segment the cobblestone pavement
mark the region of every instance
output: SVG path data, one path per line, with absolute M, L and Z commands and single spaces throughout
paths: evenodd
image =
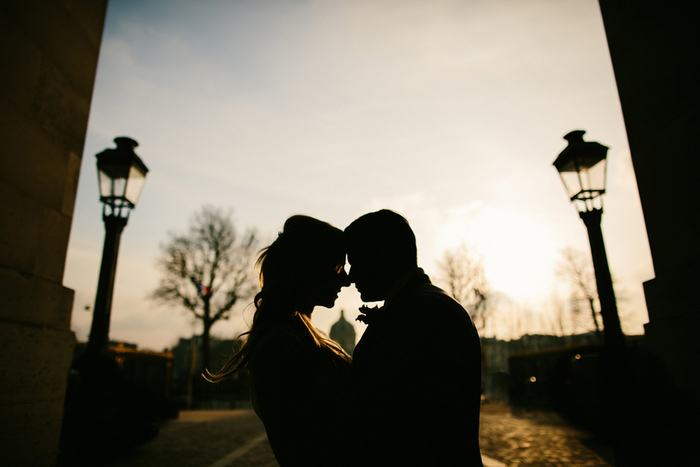
M 102 466 L 117 467 L 225 467 L 230 465 L 237 467 L 274 467 L 278 466 L 266 436 L 263 425 L 252 410 L 223 410 L 219 411 L 182 411 L 178 420 L 166 422 L 155 440 L 137 448 L 118 459 L 105 460 Z
M 278 467 L 266 436 L 263 425 L 251 410 L 230 411 L 182 411 L 179 420 L 166 422 L 155 440 L 125 454 L 118 459 L 103 460 L 99 466 L 113 467 Z M 612 466 L 591 448 L 592 444 L 600 452 L 606 453 L 594 445 L 591 439 L 584 433 L 568 426 L 555 417 L 539 414 L 512 415 L 509 407 L 486 405 L 482 408 L 481 425 L 481 449 L 486 461 L 484 466 L 537 466 L 608 467 Z
M 602 458 L 612 458 L 611 451 L 585 433 L 569 426 L 555 415 L 543 413 L 524 413 L 514 416 L 509 406 L 483 405 L 481 414 L 480 441 L 482 454 L 490 457 L 510 467 L 521 466 L 545 467 L 554 466 L 585 467 L 609 467 L 613 465 Z

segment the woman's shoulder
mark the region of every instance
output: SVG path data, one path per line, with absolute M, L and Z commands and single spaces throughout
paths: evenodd
M 295 330 L 288 326 L 279 326 L 266 331 L 265 336 L 258 336 L 259 342 L 257 346 L 257 353 L 280 352 L 292 352 L 300 350 L 304 347 L 303 341 Z
M 284 364 L 290 361 L 300 359 L 301 355 L 310 352 L 309 345 L 301 335 L 289 326 L 280 326 L 275 328 L 267 330 L 264 336 L 258 336 L 258 342 L 251 356 L 251 365 L 262 362 L 268 363 L 274 361 L 277 365 Z

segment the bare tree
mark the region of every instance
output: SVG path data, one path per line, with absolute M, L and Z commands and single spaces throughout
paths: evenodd
M 561 259 L 557 267 L 557 274 L 564 279 L 570 284 L 571 288 L 572 311 L 575 317 L 583 311 L 581 305 L 582 301 L 588 309 L 594 325 L 597 337 L 601 339 L 601 331 L 598 319 L 599 311 L 597 307 L 598 298 L 594 271 L 591 259 L 585 252 L 571 248 L 566 248 L 561 251 Z
M 437 262 L 440 273 L 439 279 L 446 287 L 448 292 L 466 308 L 480 334 L 484 331 L 495 309 L 488 281 L 485 275 L 482 259 L 474 255 L 463 242 L 459 247 L 444 252 L 442 260 Z
M 184 234 L 171 234 L 169 239 L 161 248 L 161 254 L 157 261 L 163 275 L 157 289 L 152 293 L 151 298 L 162 303 L 189 311 L 194 318 L 202 322 L 202 354 L 204 367 L 209 368 L 210 330 L 217 321 L 229 319 L 235 304 L 254 295 L 257 285 L 255 279 L 253 264 L 258 242 L 257 235 L 254 229 L 247 230 L 243 235 L 239 235 L 234 226 L 231 212 L 205 205 L 193 215 L 188 232 Z
M 546 307 L 547 315 L 542 315 L 543 323 L 543 329 L 548 332 L 554 335 L 564 336 L 574 333 L 571 329 L 571 318 L 569 313 L 567 313 L 566 307 L 564 302 L 555 290 L 551 295 L 550 300 Z
M 510 341 L 516 341 L 516 343 L 512 344 L 511 351 L 518 353 L 525 350 L 524 343 L 521 338 L 526 335 L 536 332 L 535 319 L 535 314 L 529 306 L 521 304 L 517 304 L 511 301 L 508 311 L 507 319 L 504 320 L 507 326 Z

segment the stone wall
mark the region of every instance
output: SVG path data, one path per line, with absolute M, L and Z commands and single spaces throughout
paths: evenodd
M 73 291 L 62 286 L 66 254 L 107 2 L 103 0 L 76 0 L 38 1 L 24 0 L 4 2 L 0 5 L 0 201 L 0 449 L 3 465 L 55 465 L 68 367 L 71 361 L 74 338 L 70 325 Z
M 626 128 L 656 277 L 644 284 L 649 320 L 645 328 L 649 348 L 665 365 L 675 386 L 700 403 L 700 346 L 696 344 L 700 320 L 700 307 L 696 289 L 700 276 L 700 205 L 698 201 L 698 176 L 700 172 L 700 158 L 697 134 L 700 123 L 700 103 L 697 76 L 692 58 L 697 55 L 698 34 L 693 5 L 688 3 L 670 5 L 651 0 L 599 0 Z
M 700 431 L 697 421 L 700 416 L 700 346 L 696 343 L 700 323 L 700 307 L 696 290 L 700 277 L 700 208 L 697 191 L 700 161 L 696 130 L 700 124 L 699 95 L 693 57 L 697 55 L 698 37 L 694 4 L 686 2 L 665 3 L 652 0 L 599 0 L 638 186 L 656 278 L 643 283 L 650 321 L 644 326 L 649 355 L 636 369 L 639 387 L 634 390 L 644 395 L 634 409 L 637 424 L 628 431 L 629 442 L 636 442 L 637 457 L 632 464 L 625 464 L 618 459 L 619 465 L 697 465 L 697 441 Z

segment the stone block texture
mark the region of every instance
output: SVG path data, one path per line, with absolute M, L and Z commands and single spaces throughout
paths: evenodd
M 0 3 L 0 180 L 0 300 L 0 449 L 3 465 L 54 466 L 57 455 L 67 374 L 71 362 L 74 338 L 69 325 L 74 292 L 62 286 L 66 254 L 107 4 L 106 0 L 26 0 Z

